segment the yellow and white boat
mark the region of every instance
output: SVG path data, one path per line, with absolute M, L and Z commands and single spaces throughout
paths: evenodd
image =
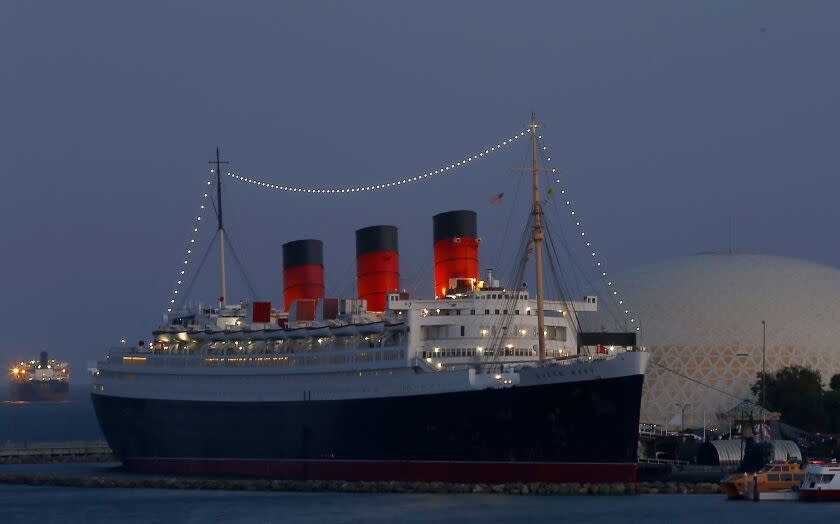
M 751 473 L 733 473 L 721 481 L 721 488 L 730 500 L 745 498 L 745 493 L 763 493 L 790 490 L 798 487 L 804 478 L 804 471 L 800 462 L 792 460 L 787 460 L 783 462 L 772 462 L 757 472 Z

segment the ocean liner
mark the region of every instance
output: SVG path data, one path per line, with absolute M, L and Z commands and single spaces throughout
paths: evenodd
M 47 351 L 42 351 L 38 360 L 23 361 L 11 367 L 9 376 L 11 391 L 11 399 L 15 401 L 64 401 L 68 398 L 70 376 L 68 363 L 49 359 Z
M 400 289 L 398 231 L 393 225 L 378 225 L 356 230 L 357 295 L 350 299 L 328 298 L 324 289 L 323 242 L 311 238 L 283 244 L 283 307 L 260 301 L 228 305 L 225 300 L 224 242 L 218 157 L 216 173 L 218 234 L 221 262 L 221 296 L 218 305 L 174 308 L 147 344 L 111 350 L 94 375 L 92 399 L 104 436 L 126 468 L 137 471 L 333 480 L 399 480 L 459 482 L 498 482 L 635 481 L 639 411 L 647 353 L 637 346 L 635 333 L 582 333 L 579 317 L 597 311 L 598 297 L 547 299 L 542 295 L 544 224 L 539 187 L 536 122 L 532 116 L 533 162 L 533 203 L 514 281 L 502 283 L 490 273 L 479 275 L 477 214 L 467 210 L 448 211 L 433 216 L 434 298 L 415 298 Z M 522 281 L 527 263 L 535 263 L 535 294 Z

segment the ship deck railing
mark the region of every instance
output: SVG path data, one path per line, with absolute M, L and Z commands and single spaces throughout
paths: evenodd
M 658 437 L 673 436 L 679 434 L 673 431 L 668 431 L 661 426 L 656 424 L 646 423 L 639 423 L 639 436 Z

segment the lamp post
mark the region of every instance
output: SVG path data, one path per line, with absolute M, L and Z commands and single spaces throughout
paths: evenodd
M 681 424 L 682 428 L 681 433 L 685 433 L 685 410 L 692 405 L 689 403 L 675 403 L 674 405 L 680 408 L 681 410 Z
M 766 409 L 766 321 L 762 319 L 762 372 L 761 395 L 761 403 L 762 407 Z

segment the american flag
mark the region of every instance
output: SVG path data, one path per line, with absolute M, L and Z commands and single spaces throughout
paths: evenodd
M 499 204 L 502 200 L 504 193 L 499 193 L 491 198 L 491 203 L 494 204 Z

